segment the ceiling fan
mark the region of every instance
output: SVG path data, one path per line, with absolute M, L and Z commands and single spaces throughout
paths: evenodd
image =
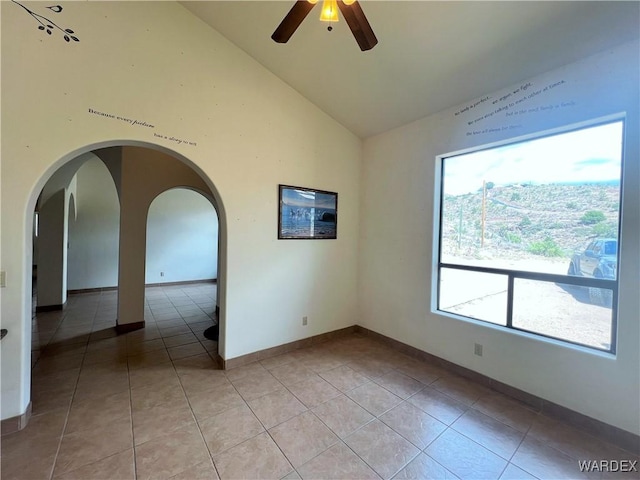
M 357 0 L 323 0 L 322 10 L 320 18 L 323 21 L 334 22 L 338 21 L 338 8 L 339 8 L 354 36 L 361 50 L 364 51 L 372 49 L 378 42 L 376 37 L 362 9 Z M 318 1 L 319 0 L 298 0 L 291 9 L 274 32 L 271 37 L 276 43 L 286 43 Z M 327 30 L 332 31 L 331 24 Z

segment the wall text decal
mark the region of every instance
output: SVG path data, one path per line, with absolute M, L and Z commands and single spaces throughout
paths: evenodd
M 457 116 L 481 105 L 492 97 L 486 96 L 470 104 L 469 104 L 457 111 L 456 111 L 454 115 Z
M 118 121 L 126 123 L 132 126 L 141 127 L 148 129 L 155 129 L 156 125 L 140 119 L 131 118 L 127 116 L 100 111 L 92 108 L 88 108 L 88 113 L 100 117 Z M 170 135 L 166 135 L 154 132 L 153 135 L 154 139 L 161 139 L 176 143 L 179 145 L 182 144 L 194 146 L 197 146 L 197 142 L 187 140 Z
M 131 124 L 133 126 L 138 126 L 150 128 L 155 128 L 154 124 L 147 123 L 146 121 L 138 120 L 119 115 L 116 115 L 95 110 L 89 107 L 88 112 L 92 114 L 106 118 L 114 119 L 120 121 Z
M 466 132 L 466 136 L 472 136 L 499 132 L 507 130 L 516 130 L 523 127 L 522 123 L 505 125 L 495 125 L 485 128 L 479 125 L 493 117 L 493 123 L 499 117 L 512 120 L 516 117 L 523 117 L 529 115 L 546 113 L 576 106 L 576 102 L 572 100 L 560 101 L 556 100 L 544 103 L 544 97 L 553 90 L 566 84 L 566 80 L 561 79 L 549 82 L 540 86 L 535 85 L 531 82 L 524 83 L 495 97 L 486 96 L 455 111 L 454 116 L 468 117 L 463 121 L 470 127 L 480 127 Z M 533 101 L 535 106 L 525 105 Z
M 159 138 L 173 142 L 175 142 L 179 145 L 184 143 L 193 146 L 197 146 L 197 142 L 194 142 L 177 138 L 173 136 L 168 136 L 155 133 L 154 132 L 154 137 Z

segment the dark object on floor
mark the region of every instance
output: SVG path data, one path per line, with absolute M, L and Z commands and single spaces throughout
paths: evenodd
M 217 324 L 211 327 L 210 327 L 203 332 L 203 334 L 207 339 L 215 341 L 218 341 L 219 335 L 219 325 Z

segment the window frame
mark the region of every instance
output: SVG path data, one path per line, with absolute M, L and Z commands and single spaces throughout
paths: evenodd
M 482 326 L 495 328 L 512 333 L 521 332 L 546 340 L 550 340 L 571 346 L 583 347 L 591 351 L 616 355 L 617 349 L 619 274 L 619 267 L 614 280 L 518 270 L 512 269 L 474 266 L 448 263 L 442 261 L 442 249 L 445 159 L 544 138 L 614 123 L 622 123 L 621 143 L 620 178 L 616 259 L 618 266 L 620 265 L 623 200 L 626 126 L 626 115 L 623 113 L 591 120 L 501 141 L 436 156 L 435 182 L 436 186 L 435 219 L 437 223 L 434 227 L 434 272 L 435 288 L 431 290 L 436 294 L 431 306 L 434 313 L 472 321 Z M 516 279 L 531 280 L 590 288 L 604 288 L 612 291 L 610 348 L 606 349 L 513 326 L 513 311 L 514 287 Z M 441 290 L 441 277 L 443 268 L 507 276 L 507 292 L 506 321 L 504 325 L 440 309 Z M 588 245 L 596 244 L 595 237 Z

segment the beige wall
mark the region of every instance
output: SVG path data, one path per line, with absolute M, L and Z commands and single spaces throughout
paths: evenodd
M 218 226 L 217 215 L 210 199 L 188 188 L 176 188 L 161 194 L 153 200 L 147 215 L 146 273 L 145 284 L 217 279 L 217 258 Z M 78 215 L 69 218 L 68 267 L 68 290 L 76 290 L 117 286 L 120 206 L 118 194 L 112 176 L 103 161 L 91 154 L 93 158 L 84 163 L 76 172 L 77 186 L 74 197 Z M 143 172 L 140 181 L 147 182 L 159 168 L 155 163 L 151 165 L 155 168 Z M 176 184 L 180 185 L 186 180 L 175 177 Z
M 523 82 L 405 126 L 366 140 L 364 146 L 361 209 L 361 253 L 359 267 L 359 321 L 366 327 L 551 401 L 636 434 L 640 432 L 640 341 L 639 302 L 640 243 L 638 237 L 640 226 L 640 184 L 638 44 L 630 44 Z M 435 302 L 437 271 L 435 242 L 437 238 L 439 177 L 437 173 L 437 156 L 619 113 L 625 113 L 626 135 L 624 157 L 618 337 L 618 352 L 614 356 L 484 324 L 435 313 Z M 500 111 L 496 110 L 529 95 L 518 107 Z M 474 343 L 484 344 L 484 357 L 474 356 Z M 528 83 L 527 92 L 512 93 Z M 511 100 L 499 101 L 511 92 Z M 512 115 L 524 108 L 525 114 Z M 535 109 L 552 105 L 554 109 Z
M 81 42 L 68 44 L 60 38 L 43 36 L 22 9 L 9 2 L 2 2 L 2 193 L 1 269 L 7 271 L 7 287 L 0 290 L 2 325 L 11 332 L 2 342 L 2 419 L 23 413 L 29 401 L 31 218 L 38 192 L 57 168 L 82 153 L 101 146 L 122 145 L 152 146 L 181 159 L 204 176 L 220 209 L 220 283 L 223 356 L 228 359 L 265 348 L 357 323 L 633 433 L 640 433 L 638 293 L 640 198 L 637 43 L 533 79 L 540 84 L 559 77 L 570 79 L 558 98 L 576 98 L 578 107 L 550 116 L 530 116 L 518 136 L 614 113 L 627 112 L 624 217 L 618 355 L 611 357 L 433 314 L 433 232 L 435 208 L 435 156 L 505 139 L 505 134 L 468 135 L 467 116 L 454 115 L 460 108 L 452 109 L 367 140 L 362 154 L 362 142 L 177 4 L 168 2 L 71 2 L 63 4 L 65 25 L 77 31 Z M 314 187 L 339 192 L 338 240 L 318 242 L 276 240 L 277 183 Z M 478 339 L 486 348 L 482 359 L 473 356 L 472 345 Z M 89 109 L 114 115 L 110 118 L 90 113 Z M 301 327 L 300 317 L 309 316 L 309 326 Z M 488 125 L 503 126 L 495 117 Z
M 145 272 L 148 214 L 150 205 L 157 196 L 173 188 L 182 187 L 192 188 L 209 198 L 212 202 L 216 203 L 205 181 L 191 168 L 170 155 L 148 148 L 126 146 L 114 149 L 120 154 L 120 159 L 114 158 L 112 149 L 95 151 L 98 157 L 104 156 L 111 167 L 119 172 L 117 177 L 120 207 L 118 278 L 118 327 L 122 329 L 125 324 L 144 324 Z M 222 342 L 223 349 L 226 344 L 224 338 Z
M 89 159 L 78 169 L 76 177 L 77 188 L 75 196 L 76 214 L 75 218 L 69 218 L 68 283 L 68 290 L 77 290 L 117 286 L 120 205 L 113 178 L 102 161 L 92 154 Z
M 65 218 L 68 214 L 66 189 L 61 189 L 47 199 L 39 208 L 39 233 L 37 241 L 39 246 L 37 303 L 37 307 L 48 307 L 61 308 L 66 302 L 67 294 L 64 281 L 66 270 L 66 233 L 65 229 L 66 223 Z
M 147 226 L 146 265 L 145 283 L 150 284 L 217 279 L 218 225 L 217 214 L 214 207 L 206 197 L 190 189 L 178 188 L 166 192 L 156 197 L 149 208 Z
M 175 2 L 64 2 L 64 26 L 75 30 L 81 41 L 67 44 L 61 37 L 42 35 L 21 8 L 9 2 L 2 2 L 2 199 L 1 268 L 7 272 L 7 287 L 1 290 L 2 326 L 11 332 L 2 342 L 2 419 L 23 413 L 29 401 L 31 219 L 36 197 L 51 174 L 65 162 L 97 147 L 123 144 L 155 147 L 188 163 L 206 178 L 219 208 L 221 240 L 220 284 L 223 355 L 226 359 L 356 323 L 357 231 L 361 141 Z M 328 241 L 277 241 L 277 186 L 279 182 L 339 192 L 338 240 Z M 151 124 L 154 128 L 89 113 L 89 109 Z M 309 317 L 309 326 L 301 326 L 302 315 Z M 46 9 L 46 4 L 30 4 L 32 8 Z M 170 137 L 193 143 L 177 142 Z

